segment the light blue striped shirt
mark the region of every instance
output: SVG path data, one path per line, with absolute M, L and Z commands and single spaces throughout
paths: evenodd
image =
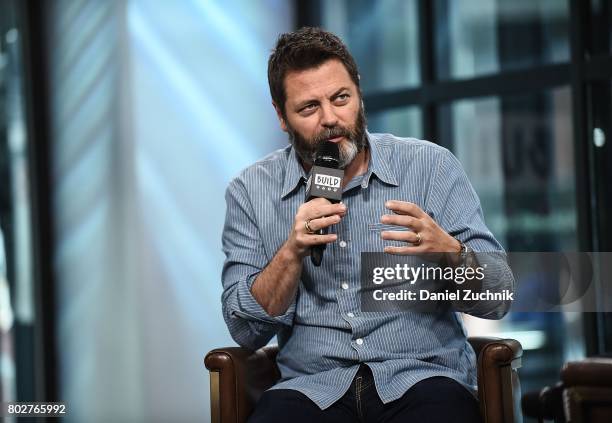
M 250 286 L 286 240 L 299 207 L 304 202 L 306 174 L 291 146 L 275 152 L 246 169 L 230 183 L 226 193 L 227 210 L 222 242 L 226 260 L 222 272 L 223 292 L 222 297 L 223 315 L 233 339 L 241 346 L 253 349 L 265 346 L 276 334 L 280 350 L 277 359 L 282 379 L 270 389 L 295 389 L 305 394 L 322 409 L 329 407 L 347 391 L 361 363 L 365 363 L 371 368 L 378 394 L 384 403 L 398 399 L 416 382 L 432 376 L 446 376 L 454 379 L 474 393 L 476 386 L 476 355 L 468 343 L 460 312 L 422 313 L 395 311 L 363 314 L 360 309 L 360 252 L 382 252 L 385 245 L 403 245 L 398 241 L 381 240 L 380 230 L 399 228 L 380 223 L 380 217 L 389 212 L 384 206 L 385 201 L 392 199 L 412 202 L 420 206 L 446 231 L 468 245 L 475 251 L 501 251 L 500 259 L 488 271 L 496 276 L 483 280 L 486 288 L 513 290 L 514 280 L 505 260 L 502 248 L 485 226 L 479 200 L 459 162 L 448 150 L 429 142 L 383 134 L 369 134 L 370 159 L 367 172 L 349 182 L 343 190 L 343 201 L 347 207 L 347 215 L 329 231 L 339 234 L 337 241 L 327 246 L 321 267 L 314 267 L 309 258 L 305 258 L 297 297 L 285 314 L 272 318 L 251 295 Z M 507 311 L 507 304 L 481 302 L 465 306 L 461 311 L 489 319 L 501 318 Z

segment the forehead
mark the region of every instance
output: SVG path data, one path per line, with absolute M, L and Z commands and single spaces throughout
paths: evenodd
M 354 89 L 356 88 L 348 72 L 342 62 L 336 59 L 331 59 L 314 68 L 303 70 L 288 72 L 285 77 L 284 82 L 287 103 L 297 103 L 301 101 L 313 98 L 325 97 L 333 94 L 340 88 L 345 87 Z

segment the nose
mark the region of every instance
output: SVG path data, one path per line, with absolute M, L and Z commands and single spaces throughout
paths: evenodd
M 338 119 L 335 113 L 331 104 L 322 105 L 320 109 L 322 114 L 321 117 L 321 125 L 326 128 L 330 128 L 335 127 L 338 123 Z

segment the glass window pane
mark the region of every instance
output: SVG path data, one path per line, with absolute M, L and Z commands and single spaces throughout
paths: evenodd
M 569 60 L 569 36 L 568 1 L 554 0 L 435 0 L 434 6 L 435 14 L 437 75 L 439 79 L 469 78 L 502 71 L 526 68 L 537 65 L 564 62 Z
M 592 17 L 590 26 L 592 51 L 595 54 L 605 54 L 612 53 L 612 0 L 591 0 L 591 9 Z
M 461 162 L 481 200 L 486 222 L 491 230 L 508 251 L 577 251 L 575 188 L 575 167 L 573 149 L 570 88 L 563 88 L 544 93 L 463 100 L 439 108 L 439 120 L 442 144 L 450 147 Z M 510 313 L 500 321 L 488 321 L 467 317 L 469 335 L 486 334 L 514 338 L 521 342 L 525 351 L 521 376 L 522 390 L 526 392 L 556 382 L 563 361 L 583 357 L 582 313 Z
M 406 107 L 381 111 L 367 114 L 368 130 L 373 133 L 391 133 L 399 137 L 407 137 L 422 138 L 423 135 L 422 130 L 421 111 L 419 107 L 414 106 L 410 107 Z
M 22 60 L 25 40 L 23 29 L 19 24 L 19 16 L 24 12 L 22 3 L 14 0 L 0 0 L 0 88 L 0 401 L 34 401 L 34 391 L 38 378 L 34 357 L 41 355 L 36 342 L 35 331 L 37 322 L 34 292 L 35 273 L 32 242 L 31 209 L 29 147 L 30 141 L 26 125 L 26 107 Z
M 324 28 L 337 34 L 347 44 L 359 67 L 363 93 L 417 85 L 420 81 L 419 75 L 418 44 L 418 12 L 416 0 L 386 0 L 374 2 L 367 0 L 332 0 L 322 2 L 322 20 Z
M 594 176 L 592 183 L 593 215 L 593 238 L 595 251 L 612 251 L 612 221 L 611 217 L 612 203 L 612 146 L 612 80 L 602 81 L 590 83 L 588 89 L 589 103 L 588 116 L 591 147 L 591 157 L 590 170 Z M 594 266 L 598 281 L 597 285 L 600 303 L 605 309 L 610 310 L 612 306 L 611 286 L 609 282 L 610 276 L 609 263 L 600 263 Z M 612 353 L 612 313 L 600 313 L 597 317 L 599 328 L 601 352 Z

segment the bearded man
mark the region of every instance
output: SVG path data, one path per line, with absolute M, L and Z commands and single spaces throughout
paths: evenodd
M 479 200 L 458 161 L 449 151 L 430 142 L 367 132 L 357 64 L 339 37 L 317 28 L 305 28 L 280 36 L 268 62 L 268 77 L 272 101 L 282 129 L 289 135 L 290 145 L 247 168 L 230 183 L 226 193 L 227 211 L 222 244 L 226 259 L 222 273 L 224 318 L 236 343 L 251 350 L 263 347 L 276 335 L 279 346 L 277 362 L 281 375 L 279 382 L 263 394 L 250 418 L 249 422 L 342 422 L 365 421 L 406 422 L 471 422 L 480 421 L 476 389 L 475 353 L 468 342 L 459 311 L 485 318 L 500 319 L 507 311 L 507 303 L 457 303 L 454 310 L 437 313 L 362 313 L 360 307 L 360 252 L 382 252 L 392 254 L 445 253 L 459 260 L 472 251 L 504 251 L 485 226 Z M 323 197 L 304 202 L 306 181 L 319 144 L 329 142 L 339 145 L 341 167 L 344 171 L 341 203 L 335 205 Z M 504 258 L 494 264 L 496 277 L 483 280 L 483 287 L 512 289 L 514 281 Z M 326 244 L 325 260 L 319 268 L 306 259 L 313 245 Z M 316 232 L 327 227 L 327 235 Z

